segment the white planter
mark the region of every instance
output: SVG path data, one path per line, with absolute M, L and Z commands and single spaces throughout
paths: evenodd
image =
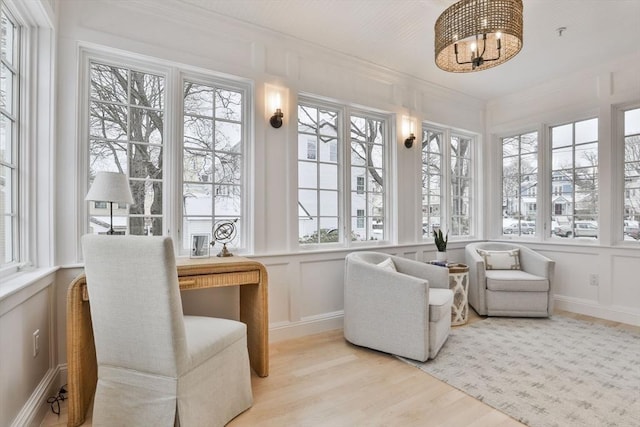
M 443 252 L 437 251 L 436 253 L 436 257 L 437 261 L 447 261 L 447 252 Z

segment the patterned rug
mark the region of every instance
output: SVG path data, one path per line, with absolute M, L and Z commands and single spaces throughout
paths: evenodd
M 421 363 L 401 358 L 406 362 L 482 401 L 519 421 L 532 427 L 604 426 L 611 427 L 640 427 L 640 334 L 567 318 L 556 315 L 550 319 L 490 318 L 461 327 L 454 328 L 436 359 Z

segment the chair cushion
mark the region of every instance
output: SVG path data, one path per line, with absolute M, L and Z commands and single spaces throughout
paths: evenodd
M 544 277 L 538 276 L 519 270 L 492 270 L 486 271 L 487 289 L 494 291 L 518 291 L 541 292 L 547 292 L 549 289 L 549 280 Z
M 501 251 L 477 249 L 477 251 L 484 261 L 486 270 L 520 270 L 519 249 L 510 249 L 512 250 Z
M 381 268 L 390 271 L 397 272 L 397 269 L 392 259 L 388 258 L 383 261 L 377 264 L 376 265 Z
M 451 308 L 453 301 L 453 292 L 449 289 L 433 288 L 429 288 L 429 320 L 432 322 L 436 322 L 446 316 L 451 316 Z

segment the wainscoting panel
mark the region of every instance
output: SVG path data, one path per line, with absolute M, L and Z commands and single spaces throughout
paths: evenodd
M 301 276 L 300 287 L 302 291 L 301 298 L 301 317 L 308 317 L 343 310 L 343 305 L 344 257 L 336 259 L 313 261 L 306 261 L 301 263 Z

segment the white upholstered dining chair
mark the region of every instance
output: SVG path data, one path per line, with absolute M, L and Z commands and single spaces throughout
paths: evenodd
M 172 240 L 167 237 L 85 235 L 82 239 L 85 268 L 98 365 L 98 382 L 94 401 L 93 426 L 222 426 L 252 405 L 252 396 L 245 324 L 233 320 L 183 315 Z

